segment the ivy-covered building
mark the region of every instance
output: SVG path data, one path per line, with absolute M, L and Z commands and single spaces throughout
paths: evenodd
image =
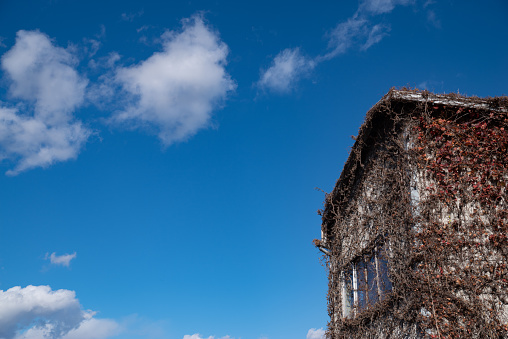
M 328 311 L 330 318 L 327 334 L 330 338 L 508 338 L 508 203 L 507 199 L 508 169 L 508 97 L 489 98 L 467 97 L 456 94 L 438 95 L 425 91 L 391 89 L 367 114 L 348 159 L 333 191 L 326 195 L 322 217 L 322 238 L 313 242 L 323 251 L 329 276 Z

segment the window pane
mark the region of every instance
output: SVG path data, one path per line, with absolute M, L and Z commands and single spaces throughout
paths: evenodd
M 389 278 L 388 269 L 388 263 L 386 254 L 386 250 L 383 248 L 375 251 L 370 259 L 367 260 L 363 258 L 352 263 L 347 270 L 343 272 L 341 277 L 342 291 L 342 313 L 343 317 L 350 318 L 371 306 L 384 299 L 392 290 L 392 284 Z
M 343 317 L 347 318 L 351 317 L 352 313 L 353 299 L 353 273 L 352 269 L 343 272 L 343 282 L 342 295 L 343 313 Z
M 366 271 L 366 267 L 365 262 L 361 261 L 357 263 L 358 288 L 358 309 L 360 310 L 365 309 L 368 305 L 367 282 Z
M 382 298 L 392 291 L 392 284 L 389 278 L 388 271 L 388 263 L 386 254 L 386 250 L 384 248 L 379 251 L 378 258 L 378 260 L 380 280 L 379 285 L 380 283 L 381 298 Z
M 377 281 L 376 274 L 377 276 L 376 269 L 375 256 L 373 256 L 368 263 L 367 267 L 368 277 L 368 292 L 369 302 L 370 304 L 374 304 L 379 300 L 378 295 L 378 290 Z

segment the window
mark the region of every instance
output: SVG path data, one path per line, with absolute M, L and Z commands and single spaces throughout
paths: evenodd
M 386 257 L 386 251 L 382 248 L 376 248 L 371 257 L 363 257 L 352 262 L 347 270 L 341 272 L 341 280 L 342 314 L 344 318 L 352 318 L 357 314 L 373 305 L 379 301 L 384 299 L 392 291 L 392 285 L 388 275 L 388 269 Z

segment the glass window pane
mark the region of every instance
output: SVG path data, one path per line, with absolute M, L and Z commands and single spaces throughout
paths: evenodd
M 379 299 L 378 294 L 378 290 L 376 274 L 376 268 L 375 257 L 373 256 L 369 261 L 367 266 L 368 278 L 368 290 L 369 302 L 371 305 L 376 303 Z
M 366 266 L 364 262 L 360 260 L 357 264 L 358 287 L 358 309 L 360 310 L 365 309 L 368 305 L 367 283 L 366 270 Z
M 381 298 L 382 298 L 392 291 L 392 284 L 389 278 L 388 263 L 386 250 L 384 248 L 379 251 L 378 255 L 378 259 L 379 271 L 380 280 L 379 285 L 380 283 Z
M 352 263 L 349 267 L 341 276 L 342 292 L 342 311 L 343 317 L 350 318 L 371 306 L 384 299 L 392 290 L 392 284 L 389 278 L 388 262 L 387 257 L 386 250 L 384 247 L 375 251 L 370 259 L 363 258 Z
M 342 295 L 343 313 L 343 317 L 347 318 L 351 317 L 352 312 L 353 300 L 353 272 L 350 268 L 349 270 L 343 272 L 343 282 Z

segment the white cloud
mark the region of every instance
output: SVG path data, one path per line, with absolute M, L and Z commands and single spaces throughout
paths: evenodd
M 329 60 L 347 52 L 349 50 L 354 47 L 364 51 L 380 41 L 386 36 L 390 30 L 390 25 L 382 23 L 376 24 L 372 24 L 372 16 L 391 12 L 398 5 L 406 5 L 415 1 L 413 0 L 362 0 L 357 10 L 350 18 L 345 21 L 340 23 L 332 30 L 328 34 L 328 52 L 318 56 L 312 59 L 303 57 L 299 52 L 299 48 L 293 49 L 286 49 L 276 56 L 270 68 L 263 72 L 258 83 L 259 87 L 270 89 L 278 93 L 290 92 L 302 75 L 310 70 L 321 62 Z
M 197 334 L 189 335 L 184 335 L 183 339 L 215 339 L 215 336 L 203 337 L 200 334 L 196 333 Z M 227 335 L 226 336 L 218 338 L 216 339 L 235 339 Z
M 380 14 L 391 12 L 397 5 L 406 5 L 414 1 L 412 0 L 364 0 L 360 5 L 359 9 L 364 11 L 369 12 L 375 15 Z
M 18 31 L 15 46 L 2 56 L 1 66 L 9 80 L 9 92 L 12 97 L 28 102 L 28 105 L 20 104 L 15 108 L 0 105 L 0 160 L 9 159 L 17 161 L 14 169 L 6 173 L 12 176 L 26 170 L 37 167 L 46 167 L 56 162 L 75 158 L 92 132 L 73 118 L 72 112 L 83 103 L 85 90 L 88 81 L 80 76 L 75 69 L 77 60 L 70 52 L 62 48 L 54 46 L 47 36 L 37 31 Z
M 117 335 L 121 332 L 121 329 L 115 321 L 107 319 L 98 319 L 92 318 L 94 312 L 85 313 L 85 319 L 80 323 L 78 327 L 73 329 L 61 336 L 54 338 L 63 339 L 103 339 L 113 337 Z M 51 338 L 51 331 L 54 329 L 55 325 L 50 323 L 43 326 L 33 327 L 29 329 L 25 332 L 16 336 L 14 339 L 46 339 Z
M 426 0 L 426 1 L 423 6 L 423 8 L 425 8 L 429 6 L 430 5 L 435 4 L 435 1 L 433 0 Z
M 319 60 L 328 60 L 346 52 L 346 51 L 352 47 L 355 42 L 366 35 L 368 22 L 366 19 L 354 16 L 346 21 L 337 25 L 331 32 L 329 35 L 329 40 L 328 47 L 332 50 L 322 57 L 318 57 Z
M 114 116 L 112 121 L 130 126 L 155 128 L 162 143 L 166 146 L 178 141 L 182 141 L 192 136 L 199 130 L 208 126 L 214 109 L 218 108 L 229 92 L 234 90 L 236 86 L 225 69 L 228 47 L 219 38 L 218 34 L 207 27 L 199 15 L 183 21 L 183 30 L 179 32 L 166 32 L 162 37 L 163 50 L 154 54 L 138 64 L 130 67 L 118 68 L 115 80 L 120 83 L 130 99 L 126 108 Z
M 368 0 L 361 3 L 356 13 L 346 21 L 338 24 L 330 33 L 328 46 L 331 51 L 321 57 L 318 57 L 317 60 L 328 60 L 346 52 L 355 45 L 359 45 L 361 50 L 366 50 L 383 39 L 387 35 L 390 30 L 390 25 L 382 23 L 373 25 L 371 15 L 391 12 L 397 5 L 404 5 L 410 3 L 410 0 Z
M 63 290 L 52 291 L 49 286 L 29 286 L 22 288 L 18 286 L 4 291 L 0 291 L 0 337 L 9 339 L 14 337 L 18 328 L 23 328 L 29 325 L 38 318 L 44 319 L 56 325 L 52 332 L 59 335 L 67 332 L 73 328 L 77 327 L 84 318 L 78 301 L 73 291 Z
M 325 337 L 325 329 L 324 331 L 321 327 L 320 329 L 310 328 L 307 334 L 306 339 L 324 339 Z
M 427 84 L 429 83 L 426 81 L 424 81 L 420 83 L 417 86 L 417 88 L 421 89 L 428 90 Z
M 88 317 L 81 323 L 79 327 L 72 330 L 67 333 L 62 339 L 100 339 L 107 338 L 118 335 L 122 330 L 118 324 L 114 321 L 110 319 L 99 319 L 93 318 L 94 314 L 88 313 L 89 317 Z
M 436 14 L 434 10 L 428 10 L 427 13 L 427 18 L 428 22 L 432 24 L 435 28 L 441 28 L 441 23 Z
M 94 318 L 95 313 L 91 311 L 83 311 L 73 291 L 63 289 L 54 291 L 48 286 L 30 286 L 23 288 L 17 286 L 4 291 L 0 289 L 0 338 L 7 339 L 95 339 L 101 339 L 113 336 L 120 332 L 120 326 L 112 320 Z
M 142 10 L 136 13 L 123 13 L 121 14 L 121 18 L 122 20 L 131 22 L 136 18 L 142 16 L 144 13 L 144 11 Z
M 93 39 L 84 39 L 85 47 L 84 46 L 85 53 L 87 53 L 90 58 L 94 56 L 100 48 L 102 44 L 99 40 Z
M 370 30 L 367 40 L 361 49 L 363 50 L 367 50 L 369 48 L 373 45 L 381 41 L 384 37 L 388 35 L 388 33 L 390 30 L 390 26 L 382 24 L 378 24 L 373 26 Z
M 51 263 L 56 265 L 60 265 L 64 266 L 69 267 L 70 263 L 70 261 L 76 257 L 76 251 L 72 254 L 66 254 L 58 256 L 54 251 L 50 256 L 47 252 L 46 255 L 46 260 L 49 257 Z
M 390 30 L 390 26 L 386 24 L 377 24 L 372 26 L 370 20 L 360 16 L 355 15 L 344 22 L 337 25 L 329 34 L 329 41 L 328 46 L 331 51 L 324 55 L 316 57 L 316 62 L 327 60 L 329 60 L 347 52 L 350 49 L 356 46 L 360 46 L 360 50 L 365 51 L 373 45 L 379 42 L 386 36 Z
M 84 38 L 83 41 L 83 52 L 90 58 L 91 58 L 95 55 L 102 45 L 101 41 L 105 38 L 106 34 L 106 29 L 105 27 L 102 23 L 100 26 L 100 32 L 96 34 L 95 33 L 95 38 Z
M 115 65 L 121 58 L 121 56 L 116 52 L 110 52 L 107 56 L 96 59 L 98 60 L 92 59 L 88 62 L 88 66 L 92 69 L 112 69 Z M 86 92 L 89 92 L 89 88 L 88 91 Z M 93 83 L 92 86 L 94 85 Z
M 281 52 L 275 57 L 271 66 L 265 71 L 262 74 L 258 84 L 262 88 L 272 90 L 272 91 L 282 93 L 291 91 L 300 77 L 311 70 L 314 66 L 314 62 L 301 55 L 301 54 L 298 48 L 286 49 Z
M 444 83 L 443 81 L 427 80 L 418 84 L 416 87 L 420 89 L 428 90 L 434 92 L 441 90 L 443 90 Z
M 92 132 L 85 127 L 80 122 L 64 123 L 53 125 L 46 123 L 43 119 L 31 117 L 23 114 L 19 114 L 18 110 L 13 108 L 0 107 L 0 160 L 8 158 L 18 160 L 15 168 L 6 172 L 9 175 L 16 175 L 23 171 L 37 167 L 46 167 L 58 161 L 64 161 L 76 158 L 80 150 Z
M 85 90 L 88 81 L 80 76 L 74 68 L 78 61 L 73 55 L 63 48 L 54 46 L 47 36 L 37 31 L 26 31 L 20 30 L 17 34 L 15 46 L 2 56 L 2 68 L 12 81 L 9 88 L 11 96 L 35 103 L 35 115 L 50 124 L 66 122 L 70 119 L 70 113 L 83 103 Z

